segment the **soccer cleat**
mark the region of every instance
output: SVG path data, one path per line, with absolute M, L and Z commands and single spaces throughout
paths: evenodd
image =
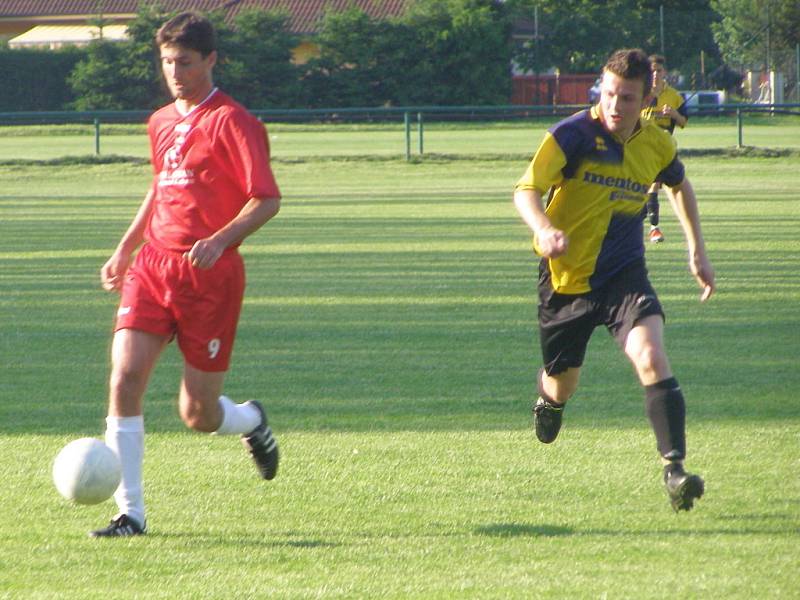
M 704 492 L 704 481 L 700 476 L 684 472 L 683 466 L 679 465 L 668 465 L 664 470 L 664 483 L 674 511 L 678 512 L 682 510 L 689 511 L 693 506 L 694 500 L 702 497 Z
M 649 241 L 652 243 L 659 243 L 664 241 L 664 237 L 661 231 L 658 227 L 654 226 L 650 228 L 649 237 Z
M 271 480 L 276 476 L 279 460 L 279 453 L 277 443 L 268 424 L 267 416 L 261 404 L 256 401 L 249 401 L 245 404 L 250 404 L 257 408 L 261 414 L 262 418 L 261 423 L 258 427 L 248 434 L 242 436 L 242 443 L 250 452 L 262 477 L 267 480 Z
M 539 396 L 533 408 L 534 425 L 537 438 L 544 443 L 551 443 L 556 439 L 561 427 L 564 405 L 557 405 Z
M 130 518 L 125 514 L 122 514 L 111 520 L 108 526 L 104 528 L 89 532 L 89 537 L 127 537 L 139 535 L 144 535 L 146 532 L 146 524 L 142 527 L 134 520 Z

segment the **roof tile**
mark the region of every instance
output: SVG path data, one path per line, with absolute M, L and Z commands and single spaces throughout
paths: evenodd
M 360 8 L 373 18 L 386 18 L 402 15 L 413 0 L 161 0 L 159 5 L 169 12 L 183 10 L 197 10 L 206 12 L 216 9 L 226 10 L 229 19 L 248 7 L 261 7 L 267 10 L 285 10 L 292 15 L 290 26 L 294 33 L 314 33 L 326 11 L 341 11 L 351 7 Z M 0 20 L 40 17 L 62 18 L 98 14 L 98 8 L 107 19 L 117 14 L 132 14 L 138 12 L 139 6 L 147 3 L 151 0 L 3 0 L 0 4 Z

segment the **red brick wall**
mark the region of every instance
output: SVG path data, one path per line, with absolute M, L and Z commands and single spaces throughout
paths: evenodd
M 598 77 L 596 74 L 563 74 L 559 76 L 549 74 L 537 76 L 533 75 L 512 76 L 513 87 L 511 103 L 522 105 L 550 105 L 573 104 L 589 104 L 588 91 Z

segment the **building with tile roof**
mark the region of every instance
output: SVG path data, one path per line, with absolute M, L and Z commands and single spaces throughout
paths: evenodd
M 101 35 L 98 27 L 92 23 L 100 16 L 106 24 L 103 29 L 102 35 L 110 40 L 124 38 L 124 25 L 134 18 L 142 5 L 153 4 L 153 0 L 3 0 L 0 4 L 0 40 L 6 39 L 12 47 L 36 46 L 43 47 L 57 47 L 66 43 L 85 44 Z M 228 19 L 232 19 L 242 10 L 255 7 L 267 10 L 282 10 L 290 14 L 290 31 L 304 39 L 313 38 L 325 13 L 329 11 L 342 11 L 352 7 L 359 8 L 375 19 L 401 16 L 414 0 L 158 0 L 157 4 L 166 12 L 193 10 L 204 12 L 222 10 Z

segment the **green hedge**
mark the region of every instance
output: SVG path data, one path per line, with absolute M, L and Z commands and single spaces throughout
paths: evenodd
M 67 81 L 68 76 L 78 62 L 87 55 L 84 49 L 72 47 L 56 50 L 18 49 L 0 48 L 0 112 L 66 110 L 75 99 L 73 92 Z

